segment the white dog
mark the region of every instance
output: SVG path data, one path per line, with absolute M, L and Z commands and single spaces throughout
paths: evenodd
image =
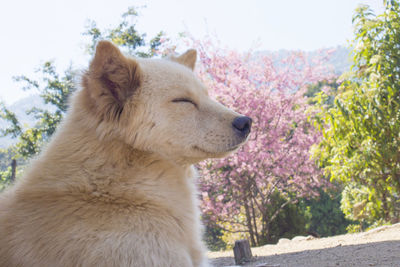
M 178 267 L 207 265 L 201 234 L 194 182 L 196 174 L 192 165 L 206 158 L 226 156 L 245 142 L 250 131 L 251 119 L 236 113 L 209 98 L 206 89 L 192 73 L 196 59 L 196 51 L 190 50 L 180 57 L 168 59 L 138 59 L 125 57 L 116 46 L 106 41 L 100 41 L 89 69 L 82 77 L 82 89 L 75 93 L 67 116 L 43 152 L 34 160 L 24 176 L 11 188 L 0 196 L 0 266 L 41 266 L 74 266 L 119 266 L 174 266 Z

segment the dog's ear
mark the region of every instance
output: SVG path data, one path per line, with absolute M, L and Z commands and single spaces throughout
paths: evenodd
M 178 57 L 171 57 L 171 61 L 172 60 L 188 67 L 193 70 L 194 70 L 197 57 L 197 51 L 193 49 L 189 49 L 183 54 Z
M 91 99 L 95 101 L 94 106 L 96 106 L 96 113 L 101 114 L 103 118 L 105 117 L 111 119 L 118 118 L 122 112 L 125 101 L 134 94 L 134 93 L 140 85 L 141 77 L 141 72 L 138 64 L 134 59 L 126 58 L 117 47 L 108 41 L 100 41 L 97 45 L 95 55 L 91 63 L 88 71 L 83 77 L 83 85 L 89 92 Z

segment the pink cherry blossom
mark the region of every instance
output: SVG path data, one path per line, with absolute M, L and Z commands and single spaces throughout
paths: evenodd
M 210 40 L 201 41 L 191 40 L 193 46 L 197 49 L 200 61 L 197 66 L 197 71 L 200 78 L 209 89 L 210 95 L 227 106 L 254 119 L 249 142 L 233 155 L 224 159 L 206 161 L 199 166 L 202 173 L 199 183 L 199 188 L 203 192 L 200 196 L 202 202 L 201 206 L 205 217 L 226 229 L 228 222 L 230 231 L 240 230 L 248 231 L 253 245 L 257 244 L 258 235 L 265 235 L 268 231 L 268 222 L 274 218 L 267 218 L 268 207 L 273 206 L 272 195 L 277 192 L 289 202 L 295 202 L 297 198 L 316 196 L 318 188 L 327 183 L 321 176 L 321 172 L 310 158 L 310 147 L 319 141 L 320 136 L 308 121 L 308 111 L 309 105 L 304 94 L 307 86 L 322 80 L 332 78 L 331 68 L 326 64 L 330 51 L 321 51 L 311 58 L 302 52 L 291 52 L 288 56 L 281 58 L 278 53 L 265 55 L 253 52 L 243 53 L 227 49 L 220 49 Z M 239 216 L 246 212 L 246 216 Z M 283 207 L 274 207 L 278 210 Z

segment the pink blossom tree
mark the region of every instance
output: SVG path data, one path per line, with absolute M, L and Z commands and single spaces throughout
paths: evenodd
M 241 233 L 250 238 L 252 246 L 268 243 L 270 225 L 284 207 L 302 197 L 317 196 L 317 188 L 326 183 L 321 177 L 321 172 L 310 158 L 309 148 L 319 140 L 319 135 L 309 123 L 307 117 L 308 104 L 304 94 L 307 86 L 318 81 L 330 78 L 332 73 L 326 63 L 329 52 L 323 51 L 317 56 L 310 58 L 300 52 L 294 52 L 285 58 L 281 58 L 277 55 L 265 56 L 251 52 L 243 54 L 230 50 L 216 48 L 211 41 L 193 42 L 199 53 L 200 63 L 197 68 L 201 80 L 209 87 L 210 94 L 224 104 L 253 119 L 252 133 L 247 144 L 232 156 L 221 160 L 213 160 L 203 163 L 200 168 L 202 172 L 200 183 L 203 216 L 229 233 Z

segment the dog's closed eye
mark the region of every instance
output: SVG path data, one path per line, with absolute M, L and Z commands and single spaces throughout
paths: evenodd
M 193 104 L 196 108 L 198 107 L 196 103 L 192 100 L 188 98 L 175 98 L 177 99 L 173 99 L 172 102 L 177 103 L 188 103 Z

